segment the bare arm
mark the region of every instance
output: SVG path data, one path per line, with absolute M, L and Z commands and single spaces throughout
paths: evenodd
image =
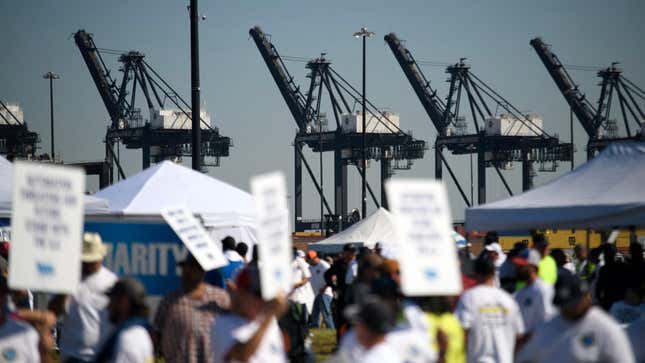
M 51 356 L 52 349 L 54 345 L 54 341 L 51 333 L 52 329 L 56 322 L 56 317 L 52 312 L 39 310 L 32 311 L 27 309 L 21 309 L 17 311 L 17 316 L 27 322 L 34 326 L 39 336 L 39 343 L 38 348 L 40 356 L 42 362 L 47 363 L 52 363 Z

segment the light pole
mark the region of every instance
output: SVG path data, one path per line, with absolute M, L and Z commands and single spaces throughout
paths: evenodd
M 59 75 L 54 73 L 50 71 L 43 75 L 43 79 L 49 79 L 50 91 L 50 117 L 51 139 L 51 155 L 52 163 L 54 160 L 55 145 L 54 132 L 54 117 L 53 94 L 53 79 L 59 79 L 60 77 Z
M 190 0 L 190 30 L 191 52 L 191 96 L 192 140 L 192 169 L 200 171 L 201 155 L 200 102 L 200 90 L 199 67 L 199 49 L 198 26 L 199 19 L 198 10 L 198 0 Z
M 360 169 L 362 170 L 362 211 L 361 216 L 363 220 L 366 216 L 367 205 L 366 188 L 366 38 L 375 34 L 367 30 L 367 27 L 362 27 L 360 31 L 353 33 L 354 37 L 358 38 L 362 38 L 362 164 Z

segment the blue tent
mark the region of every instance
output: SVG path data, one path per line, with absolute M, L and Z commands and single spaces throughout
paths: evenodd
M 645 226 L 645 142 L 640 142 L 612 144 L 596 157 L 585 164 L 545 185 L 510 198 L 466 209 L 466 226 L 467 230 L 492 231 L 511 231 L 535 229 L 563 229 L 578 228 L 607 229 L 614 227 Z

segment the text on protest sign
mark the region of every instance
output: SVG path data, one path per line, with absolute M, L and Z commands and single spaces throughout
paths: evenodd
M 177 207 L 172 207 L 161 209 L 161 215 L 177 235 L 204 270 L 207 271 L 227 265 L 228 261 L 223 254 L 221 247 L 212 240 L 204 228 L 201 224 L 186 207 L 181 206 Z
M 287 205 L 286 180 L 282 173 L 276 172 L 257 176 L 251 179 L 251 189 L 255 200 L 258 223 L 258 250 L 260 262 L 259 267 L 262 293 L 262 297 L 266 300 L 272 299 L 279 293 L 289 293 L 292 286 L 291 275 L 292 245 L 289 224 L 289 213 Z
M 452 225 L 445 184 L 432 180 L 406 179 L 392 179 L 386 183 L 387 196 L 390 209 L 395 219 L 396 230 L 398 245 L 401 255 L 401 264 L 402 292 L 408 296 L 449 295 L 459 294 L 462 288 L 455 243 L 451 237 Z
M 83 220 L 83 191 L 85 187 L 85 173 L 80 169 L 50 165 L 16 162 L 14 168 L 12 211 L 12 243 L 10 257 L 9 285 L 16 289 L 29 289 L 46 292 L 59 293 L 72 293 L 76 291 L 80 280 L 80 273 Z

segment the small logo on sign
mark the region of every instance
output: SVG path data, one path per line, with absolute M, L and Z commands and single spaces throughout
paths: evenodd
M 38 274 L 41 275 L 47 276 L 55 274 L 54 273 L 54 267 L 51 263 L 43 262 L 37 262 L 36 265 Z
M 5 349 L 2 352 L 2 357 L 3 357 L 5 361 L 12 362 L 10 361 L 15 361 L 17 357 L 17 353 L 15 349 L 10 347 Z
M 436 270 L 431 268 L 424 270 L 425 275 L 427 279 L 432 280 L 436 279 L 438 276 L 438 274 Z
M 581 342 L 584 347 L 588 347 L 592 346 L 595 342 L 595 338 L 593 332 L 589 332 L 591 333 L 586 334 L 581 337 Z

